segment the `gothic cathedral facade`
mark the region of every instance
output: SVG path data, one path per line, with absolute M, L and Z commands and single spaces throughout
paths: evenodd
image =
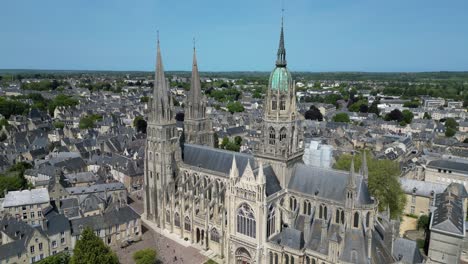
M 165 77 L 158 39 L 154 89 L 148 120 L 145 166 L 145 202 L 144 217 L 161 228 L 173 233 L 205 250 L 213 250 L 224 263 L 320 264 L 325 263 L 375 263 L 373 248 L 376 222 L 377 201 L 370 196 L 367 183 L 367 169 L 365 161 L 357 174 L 352 164 L 350 172 L 306 166 L 302 161 L 304 146 L 302 116 L 297 112 L 294 81 L 287 66 L 283 27 L 282 25 L 276 65 L 270 76 L 268 91 L 265 98 L 262 137 L 251 154 L 238 153 L 214 148 L 214 135 L 211 122 L 206 113 L 206 102 L 202 95 L 195 48 L 193 58 L 191 88 L 185 104 L 184 132 L 181 136 L 177 133 L 172 97 Z

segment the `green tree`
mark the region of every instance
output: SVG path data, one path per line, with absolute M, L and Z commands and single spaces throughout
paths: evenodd
M 235 112 L 242 112 L 244 111 L 244 107 L 240 102 L 236 101 L 237 102 L 231 102 L 227 104 L 227 108 L 230 113 L 231 111 L 231 114 Z
M 148 103 L 149 101 L 149 97 L 148 96 L 144 96 L 140 98 L 140 102 L 144 103 Z
M 423 119 L 432 119 L 431 115 L 427 112 L 425 112 L 423 116 Z
M 240 151 L 240 145 L 238 145 L 234 142 L 229 141 L 227 144 L 226 146 L 225 144 L 225 149 L 228 150 L 238 152 Z
M 64 123 L 60 121 L 55 121 L 57 122 L 53 122 L 54 127 L 59 129 L 63 129 L 65 125 Z
M 137 251 L 133 254 L 133 258 L 136 264 L 154 264 L 156 261 L 157 254 L 155 250 L 153 249 L 148 248 L 146 249 L 145 249 Z
M 228 137 L 224 137 L 220 145 L 220 148 L 224 149 L 227 144 L 229 143 L 229 139 Z
M 306 119 L 313 120 L 323 121 L 323 116 L 319 109 L 313 105 L 311 105 L 309 110 L 306 111 L 304 115 L 305 120 Z
M 135 118 L 133 122 L 133 126 L 136 128 L 137 132 L 140 132 L 146 134 L 147 128 L 147 123 L 144 119 L 143 117 L 139 116 L 135 117 Z
M 90 116 L 86 116 L 86 117 L 81 118 L 79 122 L 79 128 L 82 129 L 88 129 L 93 128 L 95 124 L 95 120 L 91 117 Z
M 399 177 L 400 171 L 398 163 L 390 160 L 378 160 L 373 158 L 368 153 L 367 158 L 367 162 L 369 175 L 368 184 L 370 194 L 378 199 L 379 203 L 379 210 L 382 211 L 387 209 L 388 205 L 390 209 L 392 218 L 396 218 L 402 214 L 406 201 L 406 197 L 404 192 L 401 187 L 398 177 Z M 348 154 L 344 154 L 339 157 L 334 165 L 334 168 L 348 171 L 350 167 L 352 156 Z M 361 165 L 361 155 L 360 153 L 355 156 L 355 169 L 358 170 Z
M 445 136 L 448 137 L 453 137 L 456 133 L 457 131 L 454 129 L 450 127 L 448 127 L 447 129 L 446 127 Z
M 429 225 L 430 219 L 428 215 L 422 215 L 418 218 L 417 225 L 417 229 L 419 230 L 421 229 L 426 230 Z
M 451 118 L 447 118 L 445 122 L 445 127 L 447 128 L 451 128 L 455 129 L 460 125 L 454 120 L 456 119 Z
M 399 122 L 403 121 L 403 114 L 399 109 L 395 109 L 393 110 L 385 116 L 385 120 L 390 121 L 395 121 Z
M 66 252 L 62 252 L 55 255 L 52 255 L 43 259 L 36 263 L 39 264 L 68 264 L 70 261 L 70 255 Z
M 407 110 L 403 110 L 402 112 L 403 120 L 406 124 L 410 124 L 412 121 L 414 117 L 413 113 L 411 111 Z
M 339 113 L 334 116 L 333 115 L 332 121 L 335 122 L 340 122 L 349 123 L 350 121 L 349 115 L 345 113 Z
M 118 264 L 119 261 L 115 253 L 107 246 L 104 243 L 100 238 L 96 236 L 92 229 L 88 227 L 82 233 L 73 251 L 73 255 L 70 262 L 72 264 L 87 264 L 91 263 L 96 264 Z
M 242 138 L 240 136 L 236 136 L 234 139 L 234 142 L 235 144 L 240 146 L 242 143 Z

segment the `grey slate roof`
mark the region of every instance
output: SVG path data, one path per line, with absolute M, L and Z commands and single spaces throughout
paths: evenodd
M 432 168 L 439 169 L 443 169 L 450 170 L 466 174 L 468 174 L 468 163 L 465 163 L 453 160 L 440 159 L 438 160 L 434 160 L 429 162 L 427 166 Z
M 418 247 L 416 241 L 411 240 L 403 238 L 397 238 L 394 242 L 393 249 L 393 253 L 392 253 L 395 258 L 395 259 L 399 260 L 404 263 L 423 263 L 424 259 L 420 252 Z
M 244 170 L 249 160 L 253 170 L 258 166 L 255 164 L 253 156 L 246 154 L 240 153 L 203 146 L 188 144 L 184 144 L 183 151 L 183 161 L 188 165 L 205 169 L 225 174 L 227 176 L 230 170 L 233 158 L 235 156 L 237 165 L 239 170 L 239 174 L 242 175 Z
M 21 239 L 17 240 L 14 240 L 13 242 L 2 245 L 0 245 L 0 260 L 4 260 L 10 258 L 10 257 L 14 257 L 26 251 L 25 245 L 26 243 L 26 239 Z
M 314 167 L 302 164 L 297 164 L 294 171 L 291 179 L 288 188 L 302 193 L 313 195 L 317 192 L 317 196 L 328 199 L 338 201 L 345 201 L 345 191 L 349 175 L 350 172 L 334 170 L 318 167 Z M 373 203 L 368 190 L 367 186 L 360 175 L 356 175 L 356 183 L 358 195 L 358 202 L 361 204 L 369 204 Z
M 439 183 L 428 182 L 426 181 L 421 181 L 412 179 L 400 178 L 400 180 L 401 186 L 405 193 L 409 194 L 413 194 L 420 196 L 429 197 L 433 197 L 434 194 L 442 193 L 445 190 L 446 186 Z
M 81 234 L 82 228 L 90 227 L 94 230 L 98 230 L 108 228 L 113 226 L 118 225 L 134 220 L 141 218 L 131 207 L 127 206 L 107 212 L 101 215 L 97 215 L 71 220 L 72 230 L 72 234 L 77 235 Z
M 125 187 L 123 183 L 117 182 L 119 183 L 114 183 L 96 184 L 91 186 L 77 187 L 72 187 L 66 188 L 67 192 L 72 195 L 86 194 L 91 193 L 102 192 L 106 191 L 125 190 Z
M 430 229 L 434 231 L 434 230 L 451 233 L 451 234 L 459 236 L 465 236 L 465 224 L 463 210 L 463 198 L 451 192 L 449 187 L 442 193 L 436 195 L 435 201 L 435 205 L 436 209 L 432 212 L 431 218 Z

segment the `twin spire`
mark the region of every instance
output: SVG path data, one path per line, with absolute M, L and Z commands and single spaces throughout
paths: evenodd
M 154 121 L 170 121 L 174 118 L 173 109 L 172 96 L 170 95 L 169 86 L 165 76 L 161 53 L 159 35 L 158 31 L 157 42 L 157 52 L 155 76 L 153 96 L 152 107 L 153 110 L 151 114 Z M 196 119 L 204 117 L 204 109 L 201 97 L 201 85 L 197 62 L 195 45 L 194 44 L 193 53 L 193 59 L 192 70 L 191 87 L 187 103 L 189 104 L 188 118 Z

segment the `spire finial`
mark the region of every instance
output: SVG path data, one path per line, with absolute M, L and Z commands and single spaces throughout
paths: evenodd
M 159 30 L 157 30 L 157 41 L 158 45 L 160 41 L 159 34 Z
M 277 54 L 277 58 L 276 65 L 278 67 L 286 67 L 287 64 L 286 59 L 286 51 L 284 45 L 284 8 L 283 6 L 282 11 L 281 26 L 280 39 L 279 46 Z
M 196 40 L 194 36 L 193 38 L 193 48 L 195 51 L 196 47 Z

